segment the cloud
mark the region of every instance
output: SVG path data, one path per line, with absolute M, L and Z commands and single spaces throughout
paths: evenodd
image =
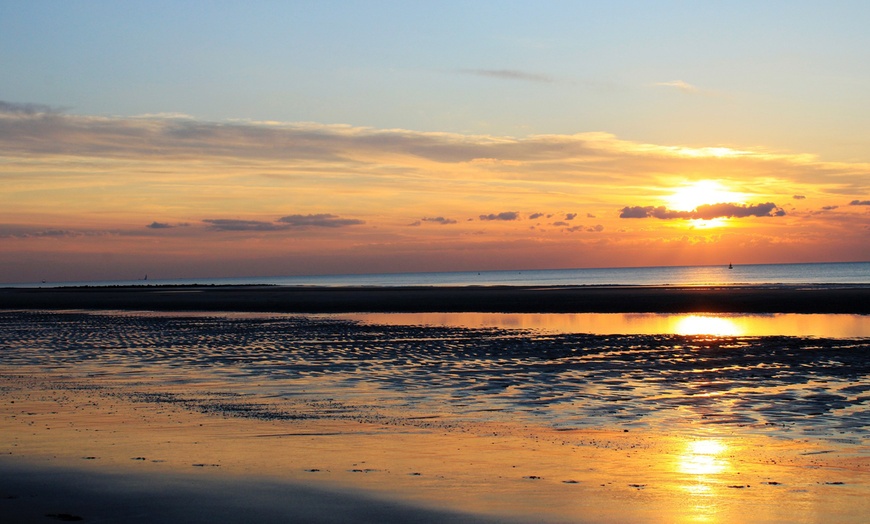
M 840 207 L 836 205 L 830 205 L 828 206 L 824 206 L 823 205 L 822 210 L 827 211 L 831 211 L 836 209 Z
M 305 215 L 295 214 L 282 217 L 273 222 L 250 220 L 228 219 L 206 219 L 202 221 L 211 225 L 211 229 L 219 231 L 277 231 L 301 228 L 317 227 L 324 228 L 336 228 L 364 224 L 364 220 L 354 219 L 345 219 L 333 214 L 311 214 Z
M 545 83 L 551 83 L 555 81 L 552 77 L 545 75 L 509 69 L 461 69 L 460 73 L 506 80 L 512 80 L 527 81 Z
M 566 227 L 563 231 L 571 233 L 580 232 L 598 233 L 604 231 L 604 225 L 599 224 L 592 226 L 586 226 L 578 225 L 570 227 Z M 552 224 L 555 225 L 568 225 L 565 223 L 557 223 Z
M 365 168 L 372 177 L 416 179 L 422 163 L 464 164 L 479 177 L 549 181 L 583 180 L 587 184 L 618 184 L 646 177 L 649 172 L 694 173 L 700 170 L 762 178 L 776 171 L 779 179 L 792 183 L 823 185 L 840 194 L 861 194 L 870 190 L 867 164 L 821 162 L 811 155 L 776 154 L 761 150 L 737 150 L 723 147 L 697 148 L 651 144 L 621 140 L 610 134 L 597 132 L 516 137 L 369 128 L 304 122 L 288 123 L 239 121 L 214 122 L 155 115 L 144 117 L 108 117 L 62 114 L 47 105 L 2 103 L 0 113 L 0 153 L 20 159 L 37 157 L 51 163 L 51 156 L 88 159 L 172 162 L 206 158 L 218 164 L 223 159 L 241 160 L 278 166 L 287 176 L 310 175 L 312 162 L 334 167 L 344 173 Z M 382 170 L 385 161 L 395 169 Z
M 575 213 L 569 213 L 565 216 L 564 220 L 569 221 L 574 220 L 577 216 L 579 214 Z
M 546 215 L 543 213 L 535 212 L 537 213 L 533 213 L 528 217 L 533 220 L 534 220 L 542 217 Z
M 141 229 L 137 230 L 107 229 L 72 229 L 56 227 L 50 227 L 34 225 L 14 224 L 0 224 L 0 238 L 29 239 L 70 239 L 93 238 L 111 236 L 142 236 Z
M 226 219 L 204 219 L 203 222 L 210 224 L 213 230 L 222 231 L 273 231 L 287 229 L 287 226 L 271 222 L 248 220 Z
M 521 219 L 518 212 L 502 212 L 497 214 L 480 215 L 480 220 L 487 221 L 513 221 Z
M 354 219 L 344 219 L 332 214 L 312 214 L 304 215 L 296 214 L 279 218 L 278 222 L 294 228 L 309 227 L 319 227 L 336 228 L 364 224 L 364 220 Z
M 43 238 L 73 238 L 82 236 L 85 234 L 78 231 L 63 229 L 53 229 L 55 228 L 37 230 L 28 228 L 19 228 L 3 228 L 0 232 L 0 238 L 15 238 L 20 239 Z
M 753 205 L 743 205 L 731 203 L 708 204 L 699 206 L 695 210 L 687 211 L 670 210 L 664 206 L 644 206 L 626 206 L 620 212 L 619 218 L 654 218 L 667 220 L 672 219 L 696 219 L 709 220 L 717 218 L 735 218 L 781 216 L 786 214 L 784 210 L 778 207 L 771 202 Z
M 644 207 L 640 206 L 635 206 L 629 207 L 627 206 L 622 209 L 619 216 L 621 218 L 648 218 L 653 208 L 652 206 L 648 206 Z
M 700 91 L 697 87 L 682 80 L 673 80 L 675 81 L 663 82 L 656 83 L 653 85 L 658 86 L 676 88 L 682 92 L 687 93 L 697 93 Z
M 0 113 L 3 113 L 12 115 L 16 114 L 23 115 L 49 114 L 62 112 L 62 110 L 58 108 L 54 108 L 48 105 L 28 103 L 17 103 L 7 102 L 0 100 Z
M 457 221 L 453 219 L 449 219 L 441 216 L 437 216 L 439 217 L 423 218 L 422 217 L 422 221 L 427 222 L 432 222 L 437 223 L 443 225 L 457 224 Z
M 870 200 L 854 200 L 849 203 L 850 206 L 870 206 Z
M 795 195 L 794 194 L 793 199 L 797 200 L 801 200 L 806 199 L 806 196 L 802 195 Z
M 190 223 L 185 222 L 173 224 L 155 221 L 150 224 L 144 227 L 151 229 L 169 229 L 181 227 L 189 227 Z

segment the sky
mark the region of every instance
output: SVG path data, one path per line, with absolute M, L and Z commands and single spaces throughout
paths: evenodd
M 435 1 L 90 1 L 0 0 L 0 282 L 261 276 L 475 270 L 855 261 L 870 261 L 870 3 L 862 1 L 643 2 L 639 1 Z

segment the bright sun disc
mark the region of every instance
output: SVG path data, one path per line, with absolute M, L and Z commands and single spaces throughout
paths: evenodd
M 744 198 L 742 194 L 729 190 L 718 181 L 708 180 L 702 180 L 679 188 L 671 195 L 666 198 L 670 209 L 680 211 L 692 211 L 703 205 L 723 203 L 742 203 Z

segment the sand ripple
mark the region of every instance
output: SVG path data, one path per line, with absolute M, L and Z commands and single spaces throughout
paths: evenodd
M 0 364 L 59 371 L 78 379 L 98 375 L 103 383 L 114 383 L 139 391 L 138 401 L 182 403 L 203 411 L 261 418 L 336 417 L 370 419 L 406 424 L 448 426 L 466 421 L 528 420 L 558 428 L 587 427 L 673 427 L 736 426 L 753 431 L 857 440 L 866 438 L 870 422 L 870 341 L 784 337 L 717 337 L 654 335 L 558 335 L 491 329 L 366 325 L 347 321 L 285 316 L 250 318 L 229 316 L 0 312 Z M 174 394 L 174 385 L 196 386 L 197 396 Z

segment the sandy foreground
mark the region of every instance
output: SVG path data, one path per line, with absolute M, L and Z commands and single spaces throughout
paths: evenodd
M 714 439 L 664 430 L 653 432 L 614 428 L 559 431 L 538 426 L 499 424 L 469 424 L 448 428 L 412 423 L 382 423 L 347 420 L 265 420 L 233 417 L 231 413 L 200 413 L 177 403 L 135 401 L 147 388 L 130 389 L 91 379 L 85 383 L 50 374 L 29 375 L 7 366 L 0 370 L 0 472 L 0 519 L 4 522 L 80 521 L 89 522 L 849 522 L 864 522 L 870 507 L 870 454 L 867 446 L 838 446 L 835 442 L 783 439 L 747 434 L 719 435 Z
M 743 436 L 724 439 L 727 452 L 704 448 L 705 439 L 620 430 L 554 431 L 539 427 L 501 425 L 461 427 L 451 430 L 346 421 L 263 421 L 191 412 L 177 405 L 134 402 L 115 388 L 66 381 L 63 377 L 18 375 L 6 368 L 2 372 L 0 511 L 3 522 L 73 521 L 100 522 L 620 522 L 863 522 L 869 509 L 867 449 Z
M 83 360 L 81 350 L 62 366 L 11 359 L 0 365 L 0 522 L 604 522 L 772 522 L 865 522 L 870 510 L 870 448 L 864 439 L 778 437 L 776 433 L 710 423 L 693 427 L 603 425 L 593 428 L 555 428 L 518 419 L 494 418 L 489 422 L 454 420 L 437 424 L 438 414 L 396 413 L 394 417 L 279 418 L 242 416 L 233 405 L 207 411 L 177 399 L 207 396 L 227 388 L 221 373 L 241 389 L 248 378 L 235 378 L 238 368 L 209 362 L 197 380 L 190 381 L 191 368 L 177 368 L 179 381 L 170 376 L 147 378 L 149 366 L 132 357 L 122 365 Z M 334 296 L 322 289 L 289 298 L 286 288 L 142 289 L 134 290 L 2 290 L 0 309 L 31 307 L 133 309 L 283 311 L 307 303 L 310 310 L 351 306 L 336 298 L 357 292 L 346 288 Z M 541 299 L 534 304 L 598 304 L 598 308 L 617 307 L 629 296 L 603 289 L 600 295 L 541 295 L 530 289 L 458 296 L 439 290 L 421 303 L 478 309 L 489 304 L 509 310 L 525 291 Z M 815 311 L 860 312 L 866 288 L 817 289 Z M 735 295 L 707 293 L 737 301 L 752 295 L 762 310 L 782 303 L 757 289 Z M 402 305 L 376 293 L 363 293 L 359 301 L 392 310 Z M 660 307 L 673 290 L 647 290 Z M 164 348 L 165 357 L 184 358 L 184 349 Z M 789 288 L 783 292 L 799 305 L 800 289 Z M 365 390 L 349 389 L 335 395 L 356 396 Z M 331 410 L 331 399 L 325 397 L 317 409 Z M 403 291 L 400 302 L 413 301 L 414 294 Z M 24 303 L 5 300 L 11 296 L 27 297 Z M 221 398 L 212 398 L 207 405 L 221 405 Z M 155 365 L 154 373 L 173 369 Z M 459 374 L 464 360 L 453 363 Z

